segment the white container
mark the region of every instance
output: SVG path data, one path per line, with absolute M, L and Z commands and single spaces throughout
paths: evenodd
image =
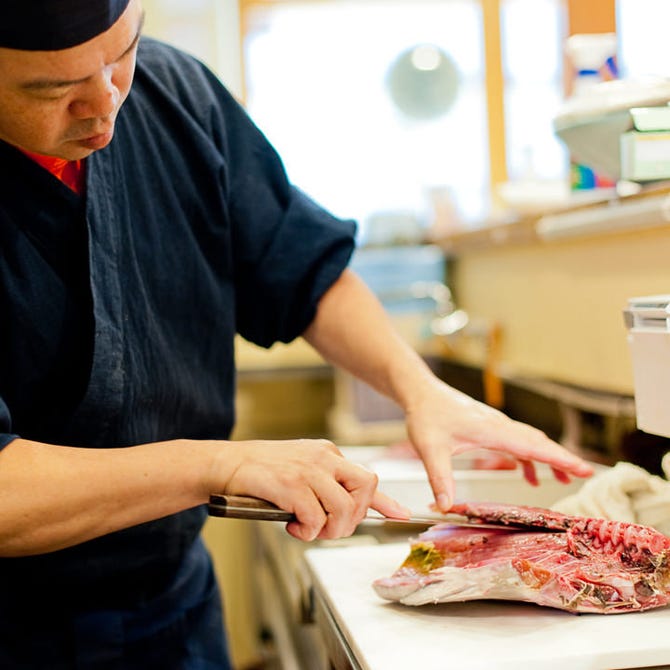
M 457 456 L 452 459 L 457 500 L 473 502 L 496 502 L 549 508 L 564 497 L 577 493 L 585 480 L 576 477 L 567 485 L 556 480 L 550 468 L 543 463 L 535 463 L 540 486 L 532 486 L 524 479 L 521 470 L 498 470 L 478 469 L 476 465 L 477 457 L 483 457 L 492 453 L 480 450 Z M 346 458 L 360 464 L 379 476 L 379 489 L 410 509 L 417 515 L 429 514 L 434 497 L 422 462 L 415 458 L 389 458 L 384 447 L 346 447 L 340 449 Z M 597 471 L 606 467 L 595 464 Z
M 358 274 L 391 314 L 426 312 L 432 315 L 442 306 L 436 304 L 437 294 L 433 295 L 430 290 L 443 286 L 446 279 L 446 263 L 444 253 L 438 245 L 409 245 L 385 247 L 362 247 L 355 250 L 350 267 Z
M 633 367 L 637 423 L 639 429 L 649 433 L 670 438 L 670 294 L 631 298 L 628 302 L 628 307 L 624 312 Z
M 630 110 L 633 125 L 633 129 L 621 135 L 620 151 L 621 159 L 621 175 L 623 179 L 639 182 L 659 180 L 670 178 L 670 105 L 636 108 Z
M 670 103 L 670 78 L 649 76 L 643 78 L 606 81 L 594 85 L 589 94 L 569 99 L 563 104 L 554 120 L 554 129 L 558 137 L 563 141 L 574 158 L 615 180 L 621 179 L 620 137 L 623 133 L 634 129 L 630 108 L 661 106 Z

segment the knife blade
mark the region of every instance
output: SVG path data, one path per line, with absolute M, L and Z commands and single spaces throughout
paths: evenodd
M 208 506 L 209 516 L 253 520 L 289 522 L 296 520 L 296 516 L 291 512 L 284 510 L 265 500 L 254 497 L 218 494 L 211 494 Z M 460 526 L 482 529 L 532 531 L 532 528 L 502 524 L 494 524 L 479 522 L 461 515 L 449 514 L 430 516 L 413 516 L 404 519 L 387 517 L 373 513 L 368 513 L 364 520 L 396 524 L 433 525 L 444 523 Z

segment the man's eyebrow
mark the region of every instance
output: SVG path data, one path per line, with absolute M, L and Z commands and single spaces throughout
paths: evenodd
M 70 80 L 42 79 L 38 79 L 25 82 L 19 87 L 24 90 L 35 91 L 56 88 L 65 87 L 82 83 L 89 79 L 88 76 L 80 79 Z M 131 52 L 135 48 L 139 41 L 143 27 L 145 18 L 145 14 L 143 11 L 137 31 L 131 43 L 113 62 L 119 61 Z

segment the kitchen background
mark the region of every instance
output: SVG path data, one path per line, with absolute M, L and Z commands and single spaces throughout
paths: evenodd
M 575 159 L 556 131 L 555 120 L 579 84 L 574 56 L 565 51 L 570 35 L 615 36 L 613 78 L 648 86 L 670 75 L 670 4 L 665 0 L 280 0 L 142 0 L 147 13 L 146 33 L 169 41 L 201 58 L 220 76 L 278 148 L 293 181 L 336 214 L 358 220 L 360 227 L 356 267 L 382 298 L 401 331 L 447 381 L 528 422 L 604 464 L 625 456 L 656 472 L 669 440 L 636 431 L 632 372 L 622 312 L 629 296 L 670 293 L 668 201 L 664 178 L 640 183 L 603 177 L 594 189 L 575 182 Z M 329 367 L 301 342 L 265 351 L 240 341 L 237 437 L 329 436 L 341 445 L 401 444 L 404 436 L 397 408 Z M 208 524 L 207 535 L 223 583 L 234 656 L 239 670 L 262 666 L 269 635 L 259 602 L 257 537 L 249 523 L 221 520 Z M 667 94 L 667 82 L 659 81 L 659 97 Z

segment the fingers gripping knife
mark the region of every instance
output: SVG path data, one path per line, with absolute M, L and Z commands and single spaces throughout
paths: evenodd
M 285 522 L 296 521 L 296 517 L 293 513 L 279 508 L 268 501 L 253 497 L 218 494 L 211 494 L 208 508 L 209 516 L 242 519 L 276 521 Z M 527 525 L 516 526 L 512 523 L 484 523 L 460 514 L 452 514 L 429 516 L 412 516 L 408 518 L 388 518 L 372 512 L 365 516 L 365 521 L 379 521 L 391 523 L 404 523 L 416 525 L 434 525 L 444 523 L 449 523 L 454 525 L 480 528 L 518 530 L 529 530 Z

